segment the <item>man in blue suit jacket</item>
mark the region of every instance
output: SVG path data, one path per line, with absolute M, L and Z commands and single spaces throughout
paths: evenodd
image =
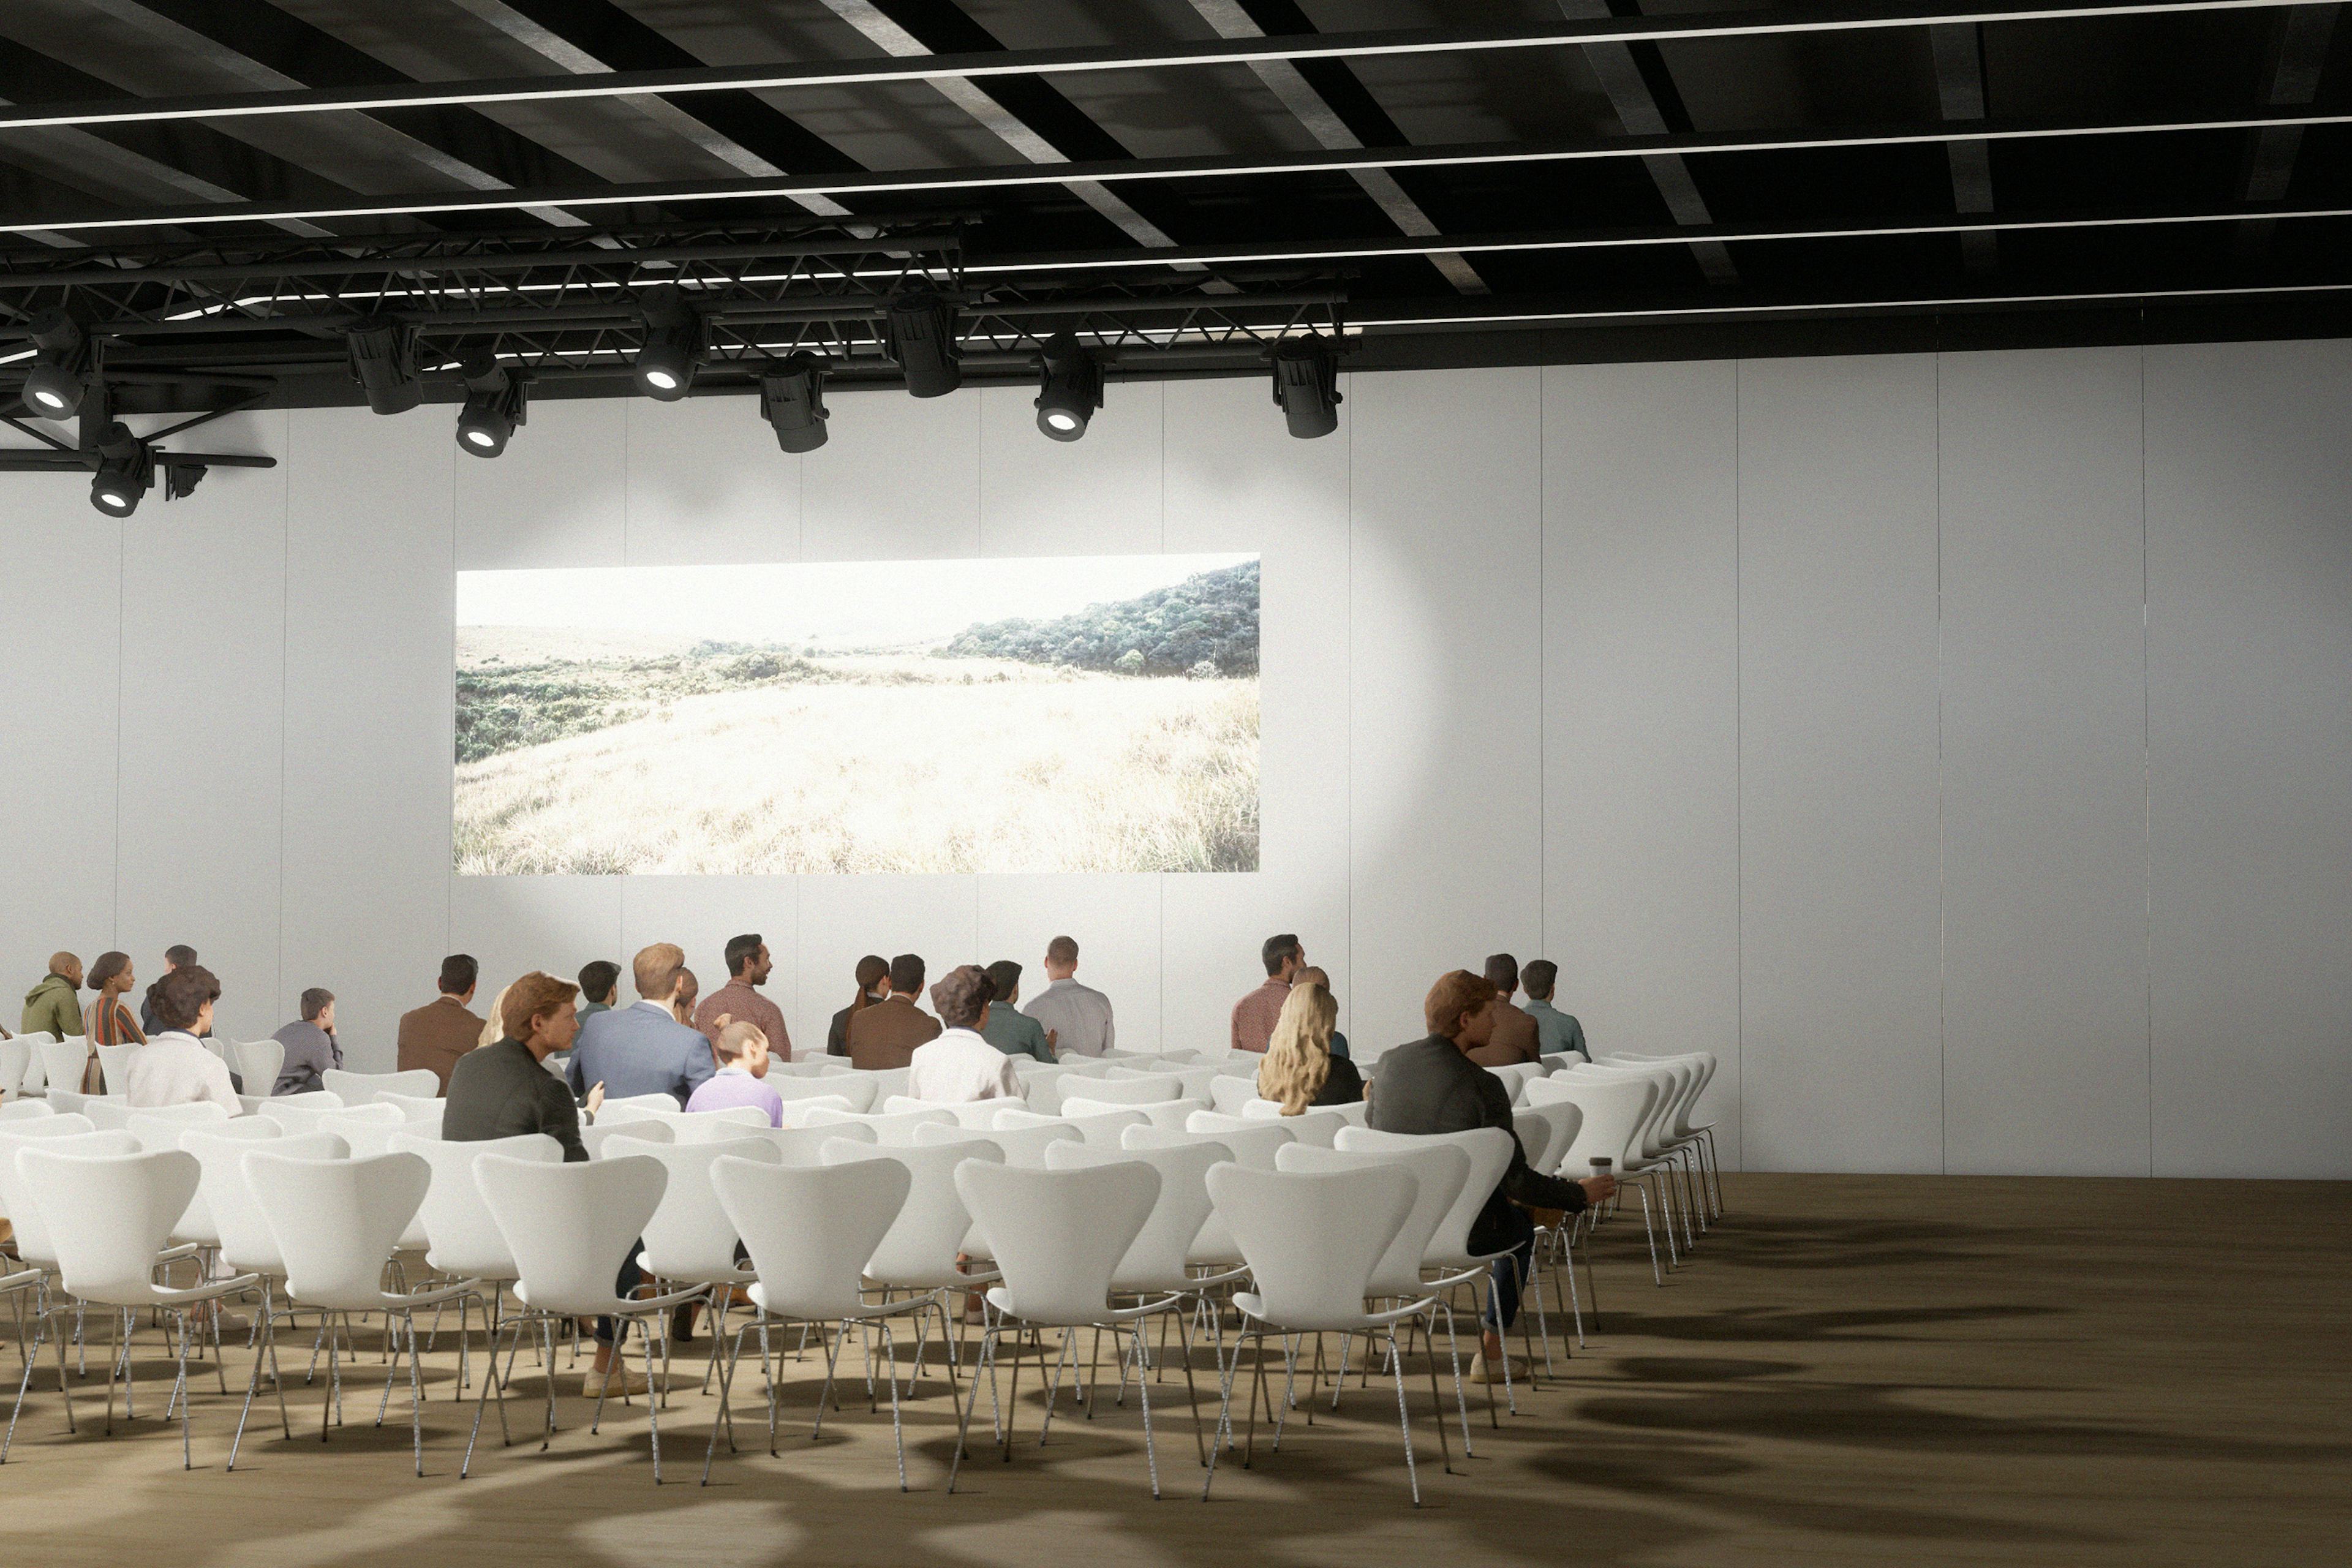
M 583 1023 L 567 1068 L 567 1078 L 576 1099 L 601 1081 L 607 1100 L 659 1093 L 670 1094 L 683 1106 L 695 1089 L 716 1074 L 716 1064 L 708 1037 L 677 1020 L 671 1005 L 679 989 L 685 965 L 683 950 L 673 944 L 658 942 L 637 952 L 632 967 L 639 1002 L 596 1014 Z

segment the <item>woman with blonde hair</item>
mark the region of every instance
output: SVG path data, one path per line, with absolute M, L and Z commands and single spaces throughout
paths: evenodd
M 1338 1016 L 1337 1004 L 1324 986 L 1311 983 L 1295 984 L 1278 1014 L 1257 1079 L 1259 1097 L 1278 1103 L 1283 1116 L 1297 1116 L 1311 1107 L 1356 1103 L 1363 1099 L 1361 1077 L 1350 1060 L 1331 1055 L 1330 1044 Z
M 501 988 L 487 1010 L 487 1019 L 478 1039 L 477 1048 L 483 1048 L 499 1044 L 508 1036 L 503 1021 L 506 1002 L 509 993 L 513 988 L 513 982 L 507 986 Z

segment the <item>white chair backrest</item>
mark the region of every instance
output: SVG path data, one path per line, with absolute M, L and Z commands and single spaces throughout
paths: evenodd
M 864 1125 L 874 1133 L 877 1142 L 885 1146 L 914 1143 L 920 1128 L 931 1125 L 957 1125 L 955 1118 L 943 1108 L 933 1106 L 923 1110 L 896 1114 L 853 1113 L 824 1109 L 812 1110 L 802 1121 L 803 1130 L 847 1125 Z
M 373 1103 L 392 1106 L 400 1110 L 411 1131 L 421 1131 L 428 1126 L 437 1131 L 446 1110 L 446 1100 L 433 1095 L 412 1095 L 390 1091 L 380 1091 L 374 1098 Z
M 1184 1089 L 1182 1079 L 1171 1074 L 1115 1072 L 1090 1079 L 1082 1091 L 1087 1099 L 1116 1104 L 1139 1104 L 1183 1098 Z
M 1367 1294 L 1381 1297 L 1412 1297 L 1421 1295 L 1422 1267 L 1432 1239 L 1456 1203 L 1471 1173 L 1471 1158 L 1464 1149 L 1435 1142 L 1426 1148 L 1346 1152 L 1297 1143 L 1277 1152 L 1276 1165 L 1279 1171 L 1313 1173 L 1353 1172 L 1396 1165 L 1412 1171 L 1417 1184 L 1413 1206 L 1371 1272 Z
M 278 1246 L 289 1293 L 295 1300 L 324 1310 L 379 1310 L 383 1302 L 383 1276 L 386 1260 L 418 1213 L 435 1172 L 425 1157 L 403 1151 L 346 1160 L 292 1157 L 265 1144 L 249 1149 L 242 1160 L 242 1172 Z
M 272 1039 L 241 1043 L 221 1042 L 223 1058 L 242 1083 L 244 1094 L 259 1097 L 269 1097 L 283 1069 L 285 1054 L 284 1043 Z
M 668 1121 L 649 1118 L 635 1121 L 605 1121 L 601 1115 L 596 1124 L 581 1129 L 582 1142 L 592 1161 L 646 1152 L 633 1143 L 675 1143 L 675 1133 Z M 608 1152 L 608 1145 L 620 1145 Z
M 1066 1100 L 1064 1116 L 1048 1117 L 1016 1108 L 999 1112 L 994 1129 L 1011 1131 L 1055 1123 L 1072 1128 L 1087 1143 L 1114 1150 L 1120 1148 L 1119 1137 L 1127 1127 L 1150 1124 L 1150 1119 L 1138 1110 L 1119 1106 L 1087 1116 L 1068 1114 Z
M 1050 1144 L 1066 1140 L 1083 1140 L 1079 1130 L 1066 1121 L 1051 1121 L 1040 1125 L 993 1128 L 983 1131 L 950 1123 L 929 1122 L 916 1129 L 915 1146 L 956 1143 L 985 1143 L 997 1148 L 1008 1166 L 1043 1171 L 1045 1151 Z
M 311 1119 L 312 1130 L 334 1133 L 344 1140 L 353 1159 L 373 1159 L 393 1151 L 394 1137 L 416 1131 L 392 1108 L 373 1103 L 320 1114 Z
M 1298 1141 L 1327 1148 L 1332 1146 L 1339 1127 L 1361 1123 L 1340 1113 L 1339 1108 L 1311 1107 L 1296 1117 L 1285 1118 L 1279 1102 L 1263 1100 L 1253 1100 L 1243 1106 L 1240 1114 L 1244 1121 L 1283 1121 L 1292 1127 Z
M 643 1231 L 643 1267 L 662 1278 L 690 1283 L 723 1280 L 736 1273 L 735 1248 L 740 1237 L 720 1205 L 710 1172 L 718 1159 L 730 1158 L 778 1165 L 782 1158 L 776 1143 L 754 1135 L 728 1141 L 645 1145 L 643 1155 L 661 1162 L 669 1174 L 660 1203 Z
M 127 1088 L 125 1075 L 131 1055 L 144 1047 L 132 1043 L 114 1046 L 100 1045 L 95 1047 L 100 1063 L 104 1091 L 110 1095 L 121 1095 Z
M 173 1226 L 194 1194 L 201 1171 L 194 1157 L 179 1150 L 108 1153 L 54 1141 L 22 1148 L 16 1154 L 19 1179 L 32 1207 L 47 1227 L 62 1287 L 68 1293 L 101 1305 L 145 1306 L 161 1300 L 154 1279 L 158 1254 L 163 1249 Z
M 772 1126 L 766 1112 L 757 1107 L 732 1107 L 701 1112 L 682 1113 L 672 1125 L 675 1143 L 706 1145 L 734 1141 L 771 1131 Z
M 1035 1170 L 968 1160 L 955 1170 L 957 1188 L 992 1251 L 1013 1316 L 1045 1326 L 1092 1324 L 1103 1320 L 1115 1272 L 1151 1214 L 1162 1179 L 1151 1165 L 1129 1160 L 1081 1170 Z
M 683 1107 L 676 1096 L 665 1092 L 643 1095 L 606 1098 L 599 1117 L 611 1116 L 614 1112 L 645 1109 L 676 1113 L 682 1110 Z
M 1548 1081 L 1601 1084 L 1630 1081 L 1647 1084 L 1652 1091 L 1627 1152 L 1645 1162 L 1659 1159 L 1664 1152 L 1667 1119 L 1685 1080 L 1684 1075 L 1672 1068 L 1635 1068 L 1594 1065 L 1570 1069 Z
M 1641 1128 L 1657 1095 L 1656 1084 L 1643 1077 L 1589 1079 L 1573 1072 L 1553 1075 L 1529 1087 L 1530 1102 L 1536 1105 L 1567 1104 L 1575 1106 L 1580 1113 L 1580 1128 L 1554 1167 L 1572 1176 L 1586 1173 L 1593 1157 L 1607 1157 L 1622 1172 L 1638 1140 Z
M 83 1079 L 84 1068 L 89 1054 L 86 1038 L 78 1037 L 58 1041 L 36 1037 L 33 1042 L 47 1087 L 51 1089 L 79 1090 Z
M 1582 1121 L 1582 1110 L 1571 1102 L 1533 1103 L 1514 1112 L 1514 1123 L 1531 1167 L 1546 1176 L 1559 1173 L 1560 1163 L 1574 1142 Z
M 931 1102 L 903 1096 L 892 1096 L 878 1108 L 884 1114 L 896 1116 L 930 1110 L 945 1110 L 959 1125 L 984 1129 L 992 1125 L 998 1111 L 1005 1107 L 1023 1105 L 1023 1101 L 999 1099 L 963 1102 Z
M 563 1316 L 594 1316 L 608 1313 L 617 1305 L 614 1279 L 660 1202 L 667 1173 L 660 1161 L 642 1154 L 612 1154 L 602 1160 L 583 1163 L 541 1163 L 501 1153 L 484 1153 L 474 1163 L 473 1176 L 517 1266 L 516 1297 L 531 1308 Z
M 1133 1149 L 1175 1143 L 1213 1142 L 1227 1149 L 1235 1161 L 1252 1168 L 1270 1171 L 1276 1169 L 1276 1151 L 1297 1140 L 1290 1122 L 1245 1122 L 1238 1118 L 1223 1118 L 1224 1127 L 1190 1127 L 1181 1131 L 1140 1128 L 1122 1134 L 1122 1147 Z
M 1666 1124 L 1668 1132 L 1676 1139 L 1691 1137 L 1690 1117 L 1698 1099 L 1717 1070 L 1717 1059 L 1713 1053 L 1696 1052 L 1658 1057 L 1643 1057 L 1626 1053 L 1610 1053 L 1592 1065 L 1636 1069 L 1669 1065 L 1685 1071 L 1685 1081 L 1682 1092 L 1668 1109 Z
M 37 1086 L 26 1082 L 36 1059 L 32 1041 L 14 1037 L 0 1041 L 0 1099 L 12 1100 L 17 1096 L 29 1092 Z
M 127 1130 L 133 1107 L 118 1096 L 86 1096 L 79 1100 L 79 1108 L 100 1130 Z
M 1207 1109 L 1206 1102 L 1201 1099 L 1182 1098 L 1161 1101 L 1123 1104 L 1097 1100 L 1084 1096 L 1073 1095 L 1063 1100 L 1060 1114 L 1074 1121 L 1121 1111 L 1138 1113 L 1151 1126 L 1181 1131 L 1192 1111 Z
M 58 1111 L 44 1100 L 33 1099 L 14 1099 L 0 1103 L 0 1122 L 31 1120 L 56 1115 Z M 19 1042 L 0 1042 L 0 1046 L 23 1043 Z
M 1438 1142 L 1458 1146 L 1470 1159 L 1471 1166 L 1459 1195 L 1433 1235 L 1423 1261 L 1445 1267 L 1462 1268 L 1471 1261 L 1467 1238 L 1477 1215 L 1508 1168 L 1517 1143 L 1513 1134 L 1499 1128 L 1481 1128 L 1449 1133 L 1420 1135 L 1385 1132 L 1369 1129 L 1346 1128 L 1339 1134 L 1336 1148 L 1351 1152 L 1407 1152 Z
M 845 1101 L 847 1110 L 863 1113 L 873 1110 L 879 1101 L 878 1086 L 873 1075 L 851 1072 L 778 1079 L 772 1068 L 767 1082 L 785 1100 L 788 1110 L 793 1100 L 839 1098 Z
M 323 1112 L 349 1109 L 340 1096 L 328 1091 L 321 1090 L 266 1100 L 257 1113 L 268 1115 L 280 1121 L 291 1134 L 315 1130 L 317 1117 Z
M 1189 1289 L 1187 1270 L 1196 1243 L 1213 1208 L 1205 1179 L 1211 1166 L 1231 1161 L 1229 1152 L 1215 1142 L 1123 1149 L 1066 1142 L 1051 1146 L 1045 1154 L 1048 1171 L 1073 1170 L 1128 1162 L 1147 1163 L 1160 1173 L 1160 1187 L 1149 1216 L 1115 1269 L 1112 1285 L 1118 1291 L 1158 1294 Z
M 796 1129 L 804 1125 L 806 1115 L 817 1109 L 853 1110 L 857 1109 L 849 1099 L 837 1095 L 826 1095 L 808 1100 L 785 1100 L 781 1107 L 778 1126 L 783 1129 Z
M 875 1161 L 891 1161 L 908 1173 L 910 1184 L 895 1220 L 864 1265 L 866 1277 L 877 1284 L 893 1288 L 925 1290 L 950 1288 L 958 1281 L 957 1257 L 971 1229 L 971 1216 L 954 1183 L 955 1168 L 970 1160 L 1003 1163 L 1003 1152 L 991 1142 L 972 1142 L 885 1148 L 845 1139 L 828 1139 L 822 1151 L 823 1163 L 832 1166 Z
M 1255 1172 L 1230 1163 L 1212 1169 L 1206 1180 L 1218 1212 L 1230 1226 L 1253 1276 L 1258 1312 L 1269 1322 L 1301 1331 L 1360 1326 L 1374 1271 L 1414 1209 L 1419 1184 L 1412 1170 L 1401 1163 L 1351 1171 L 1325 1173 Z
M 719 1160 L 711 1172 L 722 1208 L 743 1239 L 770 1312 L 819 1321 L 846 1317 L 859 1310 L 866 1264 L 892 1228 L 905 1205 L 912 1180 L 906 1165 L 887 1159 L 831 1165 L 783 1166 L 731 1157 Z
M 1523 1103 L 1525 1087 L 1531 1079 L 1546 1076 L 1546 1069 L 1538 1064 L 1516 1063 L 1490 1068 L 1486 1069 L 1503 1083 L 1514 1105 Z
M 180 1149 L 179 1134 L 192 1128 L 226 1125 L 231 1120 L 226 1109 L 215 1103 L 205 1101 L 174 1106 L 131 1110 L 123 1119 L 122 1126 L 137 1138 L 142 1150 Z
M 388 1092 L 412 1097 L 429 1097 L 439 1093 L 439 1077 L 428 1068 L 384 1074 L 366 1073 L 330 1068 L 320 1074 L 323 1089 L 341 1095 L 351 1105 L 371 1104 L 378 1094 Z
M 826 1142 L 839 1139 L 872 1146 L 877 1142 L 871 1127 L 863 1123 L 836 1123 L 824 1126 L 757 1130 L 744 1130 L 748 1137 L 758 1138 L 776 1150 L 781 1164 L 803 1168 L 826 1163 L 824 1152 Z
M 1220 1074 L 1213 1077 L 1208 1087 L 1212 1108 L 1220 1114 L 1239 1115 L 1242 1107 L 1258 1097 L 1255 1076 L 1244 1077 L 1228 1074 Z
M 788 1062 L 771 1060 L 769 1077 L 772 1082 L 779 1078 L 803 1078 L 853 1074 L 856 1071 L 845 1058 L 822 1057 L 797 1059 Z
M 858 1069 L 856 1076 L 876 1085 L 877 1103 L 895 1095 L 903 1095 L 907 1092 L 911 1070 L 908 1067 L 877 1070 Z
M 28 1265 L 53 1269 L 58 1262 L 46 1226 L 21 1181 L 16 1159 L 22 1149 L 52 1145 L 97 1152 L 116 1153 L 138 1152 L 138 1142 L 126 1130 L 96 1130 L 85 1116 L 68 1113 L 9 1124 L 0 1133 L 0 1215 L 11 1220 L 17 1254 Z
M 306 1159 L 338 1160 L 348 1157 L 349 1148 L 339 1135 L 316 1131 L 259 1139 L 245 1130 L 256 1119 L 245 1119 L 222 1125 L 182 1131 L 179 1146 L 197 1161 L 201 1174 L 196 1195 L 178 1223 L 177 1231 L 186 1240 L 207 1239 L 218 1247 L 221 1261 L 235 1271 L 282 1277 L 284 1265 L 265 1215 L 243 1175 L 242 1156 L 258 1147 Z M 201 1223 L 210 1227 L 209 1238 L 186 1234 Z
M 544 1163 L 562 1163 L 563 1146 L 551 1135 L 535 1133 L 477 1142 L 450 1142 L 406 1130 L 393 1135 L 393 1151 L 415 1154 L 432 1167 L 432 1178 L 415 1215 L 427 1242 L 426 1261 L 435 1270 L 455 1277 L 502 1282 L 517 1278 L 516 1264 L 474 1178 L 474 1163 L 486 1153 Z

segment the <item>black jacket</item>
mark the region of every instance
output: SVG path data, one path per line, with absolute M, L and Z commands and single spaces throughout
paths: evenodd
M 1577 1183 L 1539 1174 L 1529 1165 L 1515 1131 L 1509 1095 L 1497 1077 L 1468 1059 L 1449 1038 L 1433 1037 L 1389 1050 L 1379 1058 L 1369 1098 L 1368 1125 L 1381 1131 L 1420 1134 L 1443 1133 L 1493 1127 L 1513 1133 L 1513 1152 L 1502 1180 L 1487 1198 L 1469 1236 L 1471 1250 L 1481 1253 L 1497 1250 L 1512 1227 L 1509 1203 L 1576 1213 L 1585 1206 L 1585 1193 Z
M 567 1163 L 584 1162 L 589 1158 L 581 1136 L 578 1109 L 563 1081 L 546 1069 L 521 1042 L 507 1038 L 495 1045 L 461 1055 L 450 1072 L 440 1135 L 447 1142 L 474 1142 L 535 1133 L 552 1135 L 562 1146 Z

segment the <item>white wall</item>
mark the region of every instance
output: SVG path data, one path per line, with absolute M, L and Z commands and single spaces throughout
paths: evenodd
M 125 947 L 151 973 L 167 942 L 192 942 L 224 975 L 228 1031 L 265 1033 L 310 984 L 334 987 L 358 1063 L 389 1065 L 392 1018 L 426 996 L 442 952 L 477 952 L 490 985 L 674 939 L 709 981 L 725 936 L 757 928 L 780 957 L 772 990 L 803 1046 L 815 1044 L 864 951 L 1032 962 L 1065 929 L 1118 1004 L 1124 1045 L 1218 1039 L 1265 933 L 1293 929 L 1331 973 L 1363 1054 L 1418 1034 L 1418 997 L 1437 972 L 1502 949 L 1561 963 L 1564 997 L 1603 1048 L 1716 1050 L 1725 1060 L 1710 1105 L 1731 1162 L 1768 1168 L 2352 1175 L 2352 346 L 2331 342 L 1454 372 L 1351 377 L 1337 437 L 1290 441 L 1257 380 L 1118 385 L 1085 443 L 1037 437 L 1024 391 L 839 396 L 827 449 L 786 458 L 743 401 L 543 403 L 501 460 L 458 462 L 446 412 L 296 411 L 226 421 L 207 438 L 282 457 L 275 472 L 215 471 L 192 500 L 103 519 L 71 477 L 13 476 L 0 494 L 1 965 L 29 985 L 49 949 Z M 1230 550 L 1265 554 L 1264 870 L 1252 876 L 488 879 L 449 876 L 452 571 L 468 567 Z

